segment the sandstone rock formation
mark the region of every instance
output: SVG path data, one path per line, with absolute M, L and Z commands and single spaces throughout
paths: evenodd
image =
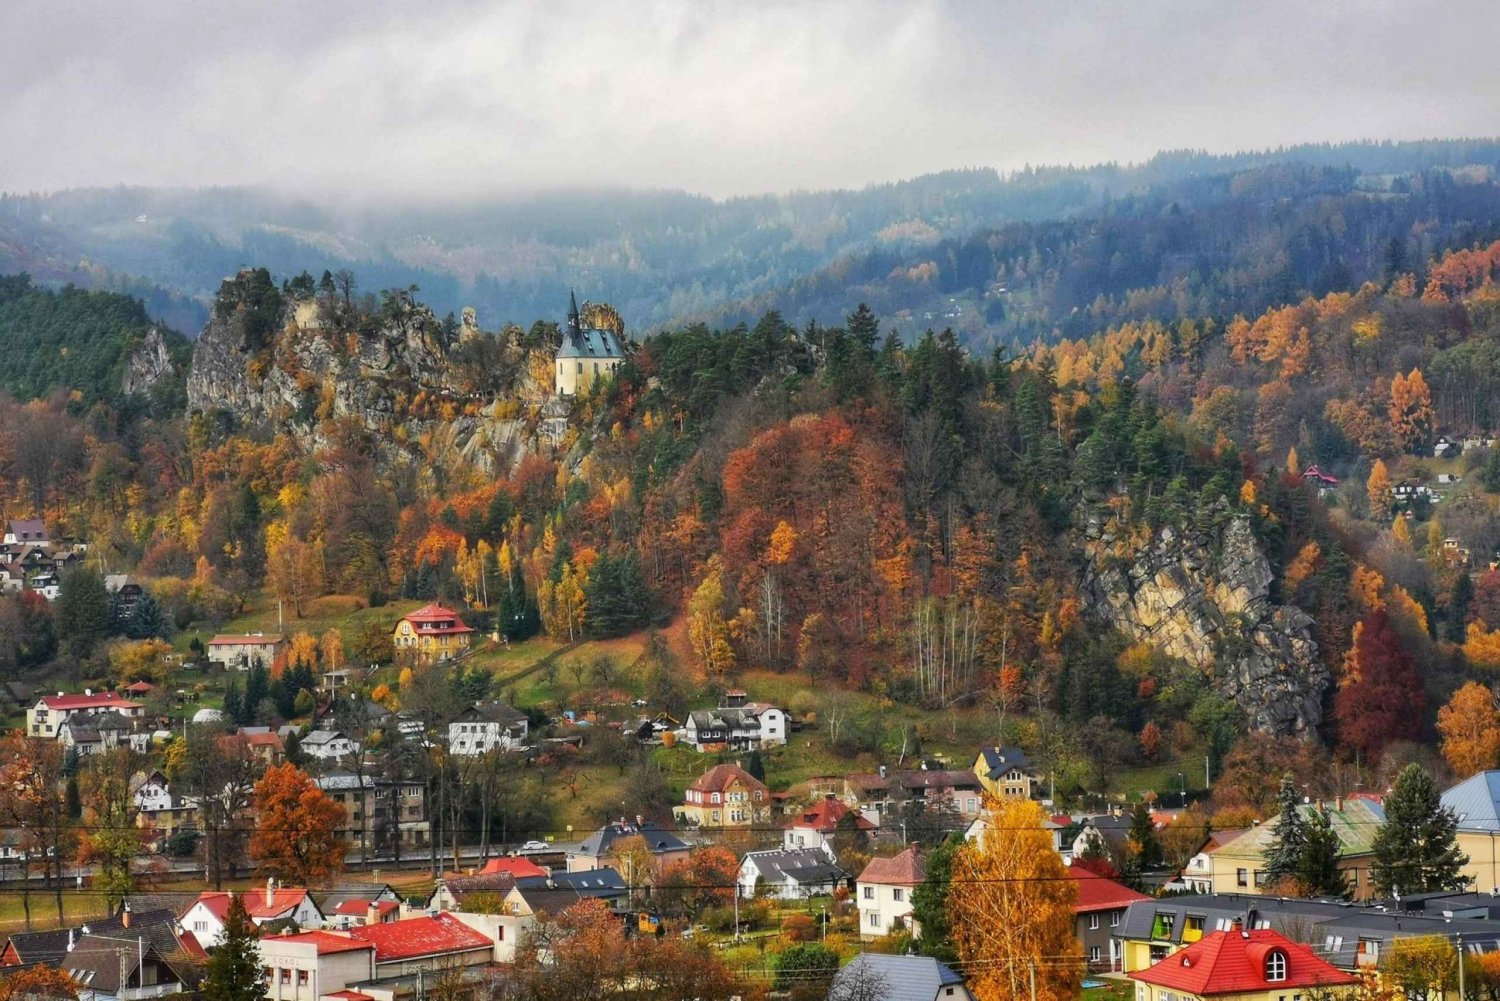
M 122 390 L 125 395 L 144 394 L 164 378 L 172 374 L 173 364 L 169 351 L 159 329 L 152 326 L 141 345 L 128 357 L 122 380 Z
M 1226 504 L 1214 512 L 1219 529 L 1163 528 L 1145 547 L 1126 553 L 1109 525 L 1095 517 L 1086 524 L 1084 549 L 1088 560 L 1084 583 L 1088 610 L 1099 621 L 1112 624 L 1136 640 L 1146 642 L 1209 673 L 1216 691 L 1239 704 L 1254 728 L 1282 735 L 1310 736 L 1322 719 L 1322 698 L 1331 680 L 1311 633 L 1312 619 L 1297 607 L 1274 605 L 1269 597 L 1273 574 L 1246 515 L 1230 513 Z

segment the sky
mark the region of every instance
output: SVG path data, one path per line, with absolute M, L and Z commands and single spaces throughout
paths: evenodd
M 1190 147 L 1221 151 L 1330 140 L 1500 135 L 1500 63 L 1491 52 L 1500 14 L 1493 0 L 1394 3 L 1305 0 L 949 2 L 934 0 L 615 2 L 423 0 L 5 0 L 0 60 L 0 191 L 41 191 L 89 185 L 260 185 L 307 194 L 445 199 L 573 186 L 682 189 L 717 196 L 876 184 L 947 168 L 1141 160 L 1161 149 Z

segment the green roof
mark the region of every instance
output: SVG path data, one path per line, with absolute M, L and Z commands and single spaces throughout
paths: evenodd
M 1385 821 L 1383 806 L 1369 799 L 1354 799 L 1343 802 L 1341 808 L 1326 804 L 1320 808 L 1327 814 L 1331 826 L 1341 842 L 1340 858 L 1372 853 L 1374 838 Z M 1253 859 L 1262 858 L 1265 850 L 1274 838 L 1275 817 L 1273 817 L 1213 852 L 1216 857 Z M 1298 809 L 1305 819 L 1320 809 L 1319 804 L 1301 804 Z

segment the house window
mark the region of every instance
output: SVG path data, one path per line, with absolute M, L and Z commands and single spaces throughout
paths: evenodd
M 1248 870 L 1245 868 L 1238 868 L 1236 871 L 1236 883 L 1238 887 L 1248 887 Z
M 1282 949 L 1272 949 L 1266 957 L 1265 968 L 1267 982 L 1282 982 L 1286 980 L 1287 974 L 1287 955 Z
M 904 889 L 899 887 L 893 889 L 892 893 L 893 901 L 898 902 L 904 902 Z
M 872 928 L 876 928 L 880 927 L 880 916 L 878 912 L 871 912 L 869 915 L 869 924 Z
M 864 899 L 873 900 L 875 896 L 874 889 L 872 886 L 865 886 L 863 889 L 863 893 Z
M 1171 912 L 1159 912 L 1155 914 L 1151 937 L 1155 939 L 1171 939 L 1175 923 L 1175 914 Z
M 1100 928 L 1100 919 L 1098 913 L 1091 913 L 1089 916 L 1089 921 L 1088 926 L 1090 930 L 1096 930 Z
M 297 982 L 298 986 L 307 986 L 309 982 L 309 971 L 299 969 L 297 972 Z
M 291 968 L 280 968 L 280 983 L 285 984 L 291 984 Z
M 1111 928 L 1118 927 L 1120 923 L 1122 912 L 1120 911 L 1112 911 L 1109 916 L 1109 925 Z
M 1097 964 L 1101 961 L 1101 947 L 1097 946 L 1091 946 L 1089 949 L 1089 962 Z

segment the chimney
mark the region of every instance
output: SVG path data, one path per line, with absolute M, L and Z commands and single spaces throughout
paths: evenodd
M 85 693 L 84 693 L 86 697 L 92 697 L 93 693 L 91 688 L 85 688 Z
M 76 942 L 74 929 L 70 928 L 68 932 L 67 950 L 70 954 L 74 949 Z
M 265 904 L 268 908 L 274 905 L 274 897 L 276 882 L 274 878 L 268 878 L 265 891 Z
M 127 930 L 131 927 L 132 917 L 132 912 L 129 904 L 127 901 L 123 906 L 120 916 L 122 927 Z
M 370 901 L 367 907 L 365 922 L 367 926 L 372 926 L 380 923 L 380 915 L 378 905 L 376 901 Z

